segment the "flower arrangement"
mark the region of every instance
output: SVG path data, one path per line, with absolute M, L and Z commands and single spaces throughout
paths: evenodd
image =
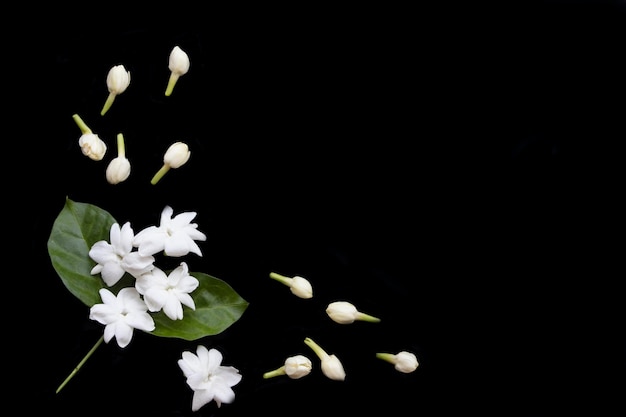
M 202 228 L 194 221 L 198 213 L 190 211 L 177 212 L 169 204 L 163 208 L 159 219 L 152 219 L 151 225 L 136 231 L 130 220 L 114 218 L 105 208 L 83 202 L 75 201 L 68 197 L 54 222 L 48 241 L 48 251 L 51 262 L 66 289 L 88 307 L 88 318 L 102 325 L 102 335 L 79 363 L 56 388 L 57 395 L 62 392 L 100 345 L 116 343 L 121 350 L 129 348 L 137 331 L 163 338 L 174 338 L 190 342 L 189 350 L 182 350 L 177 366 L 192 392 L 191 409 L 194 413 L 212 402 L 218 407 L 234 402 L 238 384 L 247 377 L 218 349 L 209 346 L 210 338 L 220 334 L 246 315 L 250 304 L 228 283 L 208 273 L 191 270 L 185 257 L 203 257 L 202 243 L 208 238 Z M 319 361 L 320 372 L 329 379 L 342 382 L 350 379 L 350 371 L 332 350 L 332 346 L 322 346 L 307 335 L 302 342 Z M 266 372 L 259 376 L 265 381 L 285 374 L 291 379 L 302 379 L 316 371 L 317 365 L 304 353 L 287 354 L 283 364 L 272 370 L 270 362 Z M 149 182 L 156 189 L 166 173 L 191 162 L 191 150 L 187 143 L 175 140 L 164 154 L 162 165 Z M 74 113 L 73 118 L 81 133 L 78 143 L 82 153 L 93 161 L 102 161 L 109 147 L 85 122 L 80 115 Z M 107 183 L 114 186 L 125 182 L 134 171 L 127 156 L 124 135 L 121 131 L 117 136 L 117 155 L 111 160 L 104 173 Z M 327 314 L 335 323 L 348 324 L 355 322 L 384 323 L 379 317 L 360 312 L 351 302 L 342 300 L 328 304 Z M 100 116 L 110 111 L 113 100 L 130 87 L 130 73 L 122 64 L 112 68 L 106 80 L 109 96 Z M 287 286 L 293 295 L 304 303 L 314 296 L 313 281 L 298 275 L 291 277 L 271 271 L 268 278 Z M 171 97 L 177 80 L 189 70 L 189 55 L 176 45 L 170 54 L 168 67 L 171 73 L 164 96 Z M 370 356 L 392 363 L 400 373 L 409 373 L 417 369 L 417 356 L 404 350 L 396 355 L 372 352 Z M 171 269 L 160 263 L 170 266 L 173 258 L 179 258 Z

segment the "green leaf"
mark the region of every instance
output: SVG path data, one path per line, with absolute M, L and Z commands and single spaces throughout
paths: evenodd
M 101 302 L 99 290 L 107 287 L 99 274 L 91 275 L 91 270 L 96 264 L 89 256 L 89 249 L 99 240 L 109 240 L 111 227 L 116 221 L 108 212 L 94 205 L 76 202 L 66 198 L 65 205 L 54 222 L 48 242 L 48 251 L 53 267 L 68 290 L 89 307 Z M 199 286 L 191 295 L 195 303 L 195 311 L 184 306 L 184 315 L 182 320 L 171 320 L 163 312 L 153 313 L 156 328 L 151 334 L 164 337 L 174 337 L 192 340 L 222 332 L 240 318 L 249 304 L 224 281 L 204 273 L 189 273 L 199 280 Z M 121 288 L 134 285 L 134 278 L 126 273 L 123 278 L 114 286 L 108 289 L 117 294 Z
M 241 297 L 224 281 L 204 273 L 190 272 L 190 274 L 199 280 L 200 286 L 190 294 L 194 300 L 196 309 L 192 310 L 184 306 L 183 320 L 171 320 L 162 311 L 153 316 L 157 327 L 151 334 L 167 337 L 176 337 L 188 340 L 194 340 L 204 336 L 217 334 L 223 331 L 240 318 L 246 309 L 249 303 Z
M 91 275 L 91 270 L 96 264 L 89 256 L 89 250 L 94 243 L 101 240 L 108 240 L 111 227 L 116 221 L 108 212 L 90 204 L 74 202 L 68 198 L 63 208 L 55 220 L 47 245 L 50 258 L 54 268 L 68 290 L 75 296 L 89 307 L 102 301 L 98 292 L 105 285 L 99 274 Z

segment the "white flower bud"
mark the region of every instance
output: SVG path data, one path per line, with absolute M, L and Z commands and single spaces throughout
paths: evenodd
M 97 161 L 102 160 L 106 152 L 107 148 L 106 144 L 96 134 L 90 133 L 81 135 L 79 139 L 79 145 L 83 154 L 87 156 L 91 159 Z
M 164 156 L 164 163 L 170 166 L 170 168 L 178 168 L 183 165 L 189 160 L 190 156 L 190 152 L 187 144 L 180 142 L 175 142 L 168 148 Z
M 151 181 L 151 184 L 155 184 L 172 168 L 178 168 L 186 163 L 190 157 L 190 151 L 187 144 L 180 142 L 174 142 L 167 150 L 164 156 L 163 164 L 159 171 L 154 175 Z
M 117 138 L 118 144 L 118 156 L 111 161 L 108 166 L 106 171 L 106 175 L 107 181 L 111 184 L 117 184 L 127 179 L 130 173 L 131 168 L 129 160 L 125 156 L 125 147 L 123 138 L 122 134 L 118 134 Z
M 124 92 L 130 84 L 130 72 L 126 70 L 123 65 L 118 65 L 111 68 L 108 73 L 106 81 L 107 87 L 109 94 L 105 103 L 101 111 L 101 115 L 105 114 L 111 106 L 116 96 Z
M 187 73 L 189 69 L 190 65 L 190 61 L 187 53 L 183 51 L 179 46 L 175 46 L 172 50 L 169 56 L 168 68 L 169 68 L 171 72 L 168 83 L 165 93 L 166 96 L 170 96 L 179 77 Z
M 394 368 L 400 372 L 405 373 L 410 373 L 414 371 L 418 368 L 419 364 L 415 354 L 407 351 L 402 351 L 396 354 L 386 353 L 376 353 L 376 357 L 390 363 L 394 365 Z
M 333 354 L 330 355 L 315 342 L 310 338 L 306 337 L 304 341 L 305 344 L 310 347 L 321 360 L 321 369 L 324 375 L 330 379 L 340 381 L 345 381 L 346 374 L 342 364 L 338 358 Z
M 345 301 L 338 301 L 330 303 L 327 307 L 326 312 L 332 320 L 340 324 L 348 324 L 352 323 L 356 320 L 371 322 L 380 322 L 379 318 L 360 312 L 353 304 Z
M 303 355 L 296 355 L 286 359 L 284 367 L 286 375 L 293 379 L 298 379 L 309 374 L 312 368 L 312 364 L 311 360 L 307 357 Z
M 266 379 L 281 375 L 286 375 L 293 379 L 298 379 L 307 375 L 311 372 L 312 366 L 310 359 L 303 355 L 296 355 L 287 358 L 283 366 L 272 371 L 264 373 L 263 378 Z
M 274 279 L 288 286 L 293 294 L 301 298 L 305 299 L 312 298 L 313 294 L 312 286 L 308 280 L 304 278 L 299 276 L 295 276 L 292 278 L 288 277 L 272 272 L 269 276 Z

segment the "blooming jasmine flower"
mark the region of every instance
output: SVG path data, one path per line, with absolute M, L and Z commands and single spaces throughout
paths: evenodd
M 153 177 L 150 184 L 154 185 L 172 168 L 176 169 L 185 164 L 190 159 L 190 151 L 187 144 L 179 141 L 172 144 L 167 150 L 164 156 L 162 166 Z
M 331 319 L 336 322 L 342 324 L 350 324 L 357 320 L 371 322 L 380 322 L 379 318 L 360 312 L 353 304 L 345 301 L 338 301 L 330 303 L 327 307 L 326 312 Z
M 223 357 L 220 351 L 213 349 L 208 350 L 204 345 L 198 345 L 195 354 L 189 351 L 182 352 L 182 359 L 178 359 L 178 364 L 186 378 L 186 382 L 194 392 L 192 402 L 192 411 L 196 411 L 206 404 L 214 400 L 219 408 L 222 403 L 230 403 L 234 401 L 235 397 L 235 393 L 231 387 L 240 382 L 242 376 L 237 369 L 231 366 L 225 366 L 221 365 Z
M 402 351 L 396 354 L 386 353 L 376 353 L 376 357 L 392 364 L 393 364 L 395 369 L 401 372 L 406 373 L 410 373 L 414 371 L 418 368 L 419 364 L 415 354 L 407 351 Z
M 202 256 L 201 250 L 195 241 L 202 241 L 206 240 L 206 235 L 197 230 L 197 223 L 190 223 L 196 216 L 196 212 L 183 212 L 172 218 L 173 210 L 170 206 L 166 206 L 162 211 L 159 226 L 150 226 L 140 231 L 133 239 L 133 245 L 138 248 L 138 252 L 145 256 L 152 255 L 163 250 L 166 256 L 180 257 L 186 255 L 190 252 Z
M 118 151 L 118 156 L 111 161 L 108 166 L 106 171 L 106 175 L 107 181 L 111 184 L 117 184 L 127 179 L 130 173 L 131 166 L 129 160 L 125 156 L 125 148 L 123 136 L 120 132 L 117 137 Z
M 195 311 L 195 303 L 189 293 L 195 290 L 199 285 L 198 279 L 188 274 L 188 267 L 185 262 L 181 262 L 180 266 L 175 269 L 168 275 L 160 269 L 156 267 L 136 279 L 135 286 L 139 293 L 144 296 L 144 300 L 151 312 L 157 312 L 162 309 L 167 316 L 173 320 L 181 320 L 183 317 L 183 304 Z
M 315 342 L 311 338 L 307 337 L 304 341 L 305 344 L 311 348 L 321 361 L 321 369 L 324 375 L 333 380 L 341 381 L 345 380 L 346 374 L 342 364 L 335 354 L 330 355 Z
M 100 273 L 105 283 L 109 286 L 115 285 L 123 276 L 126 271 L 135 278 L 153 269 L 155 260 L 153 256 L 139 253 L 138 251 L 132 251 L 133 247 L 133 242 L 134 233 L 128 221 L 120 228 L 119 223 L 115 223 L 111 226 L 110 235 L 110 243 L 104 240 L 96 242 L 91 248 L 88 255 L 97 263 L 91 271 L 92 275 Z
M 114 336 L 118 344 L 122 349 L 130 343 L 133 335 L 134 329 L 137 329 L 149 332 L 155 329 L 155 324 L 153 319 L 147 311 L 147 306 L 140 296 L 136 289 L 132 287 L 125 287 L 120 290 L 117 296 L 109 290 L 105 288 L 100 289 L 99 291 L 103 304 L 96 304 L 91 307 L 89 318 L 105 325 L 104 334 L 104 341 L 108 343 Z
M 127 71 L 123 65 L 116 65 L 109 70 L 106 81 L 109 94 L 105 103 L 101 111 L 101 115 L 104 115 L 109 109 L 113 103 L 116 96 L 124 92 L 129 85 L 131 77 L 129 71 Z
M 287 358 L 284 363 L 284 365 L 272 371 L 267 372 L 263 374 L 263 378 L 266 379 L 281 375 L 286 375 L 293 379 L 298 379 L 309 374 L 312 369 L 312 363 L 310 359 L 303 355 L 296 355 Z
M 175 46 L 170 53 L 169 58 L 168 67 L 171 71 L 167 87 L 165 93 L 166 96 L 170 96 L 179 77 L 187 73 L 189 69 L 190 65 L 190 61 L 187 53 L 182 50 L 179 46 Z
M 305 299 L 312 298 L 313 295 L 312 286 L 308 280 L 304 278 L 299 276 L 295 276 L 292 278 L 288 277 L 272 272 L 268 275 L 273 279 L 278 281 L 288 286 L 293 294 L 301 298 Z
M 102 160 L 107 150 L 107 145 L 95 134 L 92 131 L 83 121 L 78 114 L 74 114 L 72 117 L 80 129 L 82 134 L 79 139 L 79 145 L 83 154 L 96 161 Z

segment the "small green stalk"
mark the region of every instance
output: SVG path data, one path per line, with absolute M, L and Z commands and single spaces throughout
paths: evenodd
M 82 134 L 91 134 L 92 132 L 90 128 L 83 121 L 78 114 L 74 114 L 72 117 L 75 122 L 80 129 Z
M 355 319 L 357 320 L 375 323 L 377 323 L 381 321 L 381 319 L 365 313 L 359 312 L 358 312 L 356 317 Z
M 71 380 L 73 376 L 77 374 L 80 369 L 89 358 L 104 341 L 104 336 L 101 336 L 97 342 L 80 362 L 57 389 L 56 391 L 57 395 L 67 383 Z
M 150 184 L 154 185 L 159 182 L 159 181 L 170 169 L 170 165 L 166 164 L 164 164 L 160 169 L 153 177 Z
M 169 96 L 172 94 L 174 87 L 176 84 L 180 76 L 179 74 L 175 72 L 171 72 L 168 82 L 168 84 L 165 92 L 165 96 Z
M 288 286 L 290 285 L 292 278 L 287 277 L 274 272 L 272 272 L 269 274 L 270 278 L 271 278 L 280 282 Z
M 115 99 L 116 95 L 117 94 L 111 93 L 110 92 L 101 111 L 101 116 L 104 116 L 105 114 L 109 109 L 112 105 Z
M 387 353 L 376 353 L 376 358 L 378 358 L 390 363 L 395 363 L 395 354 Z
M 304 340 L 304 343 L 311 348 L 318 357 L 319 359 L 323 359 L 329 356 L 325 350 L 310 338 L 306 337 Z
M 263 378 L 266 379 L 267 379 L 278 376 L 285 375 L 285 366 L 281 366 L 281 367 L 276 369 L 272 371 L 269 371 L 263 374 Z
M 118 157 L 123 158 L 125 157 L 125 146 L 124 139 L 122 133 L 119 133 L 117 136 L 118 156 Z

